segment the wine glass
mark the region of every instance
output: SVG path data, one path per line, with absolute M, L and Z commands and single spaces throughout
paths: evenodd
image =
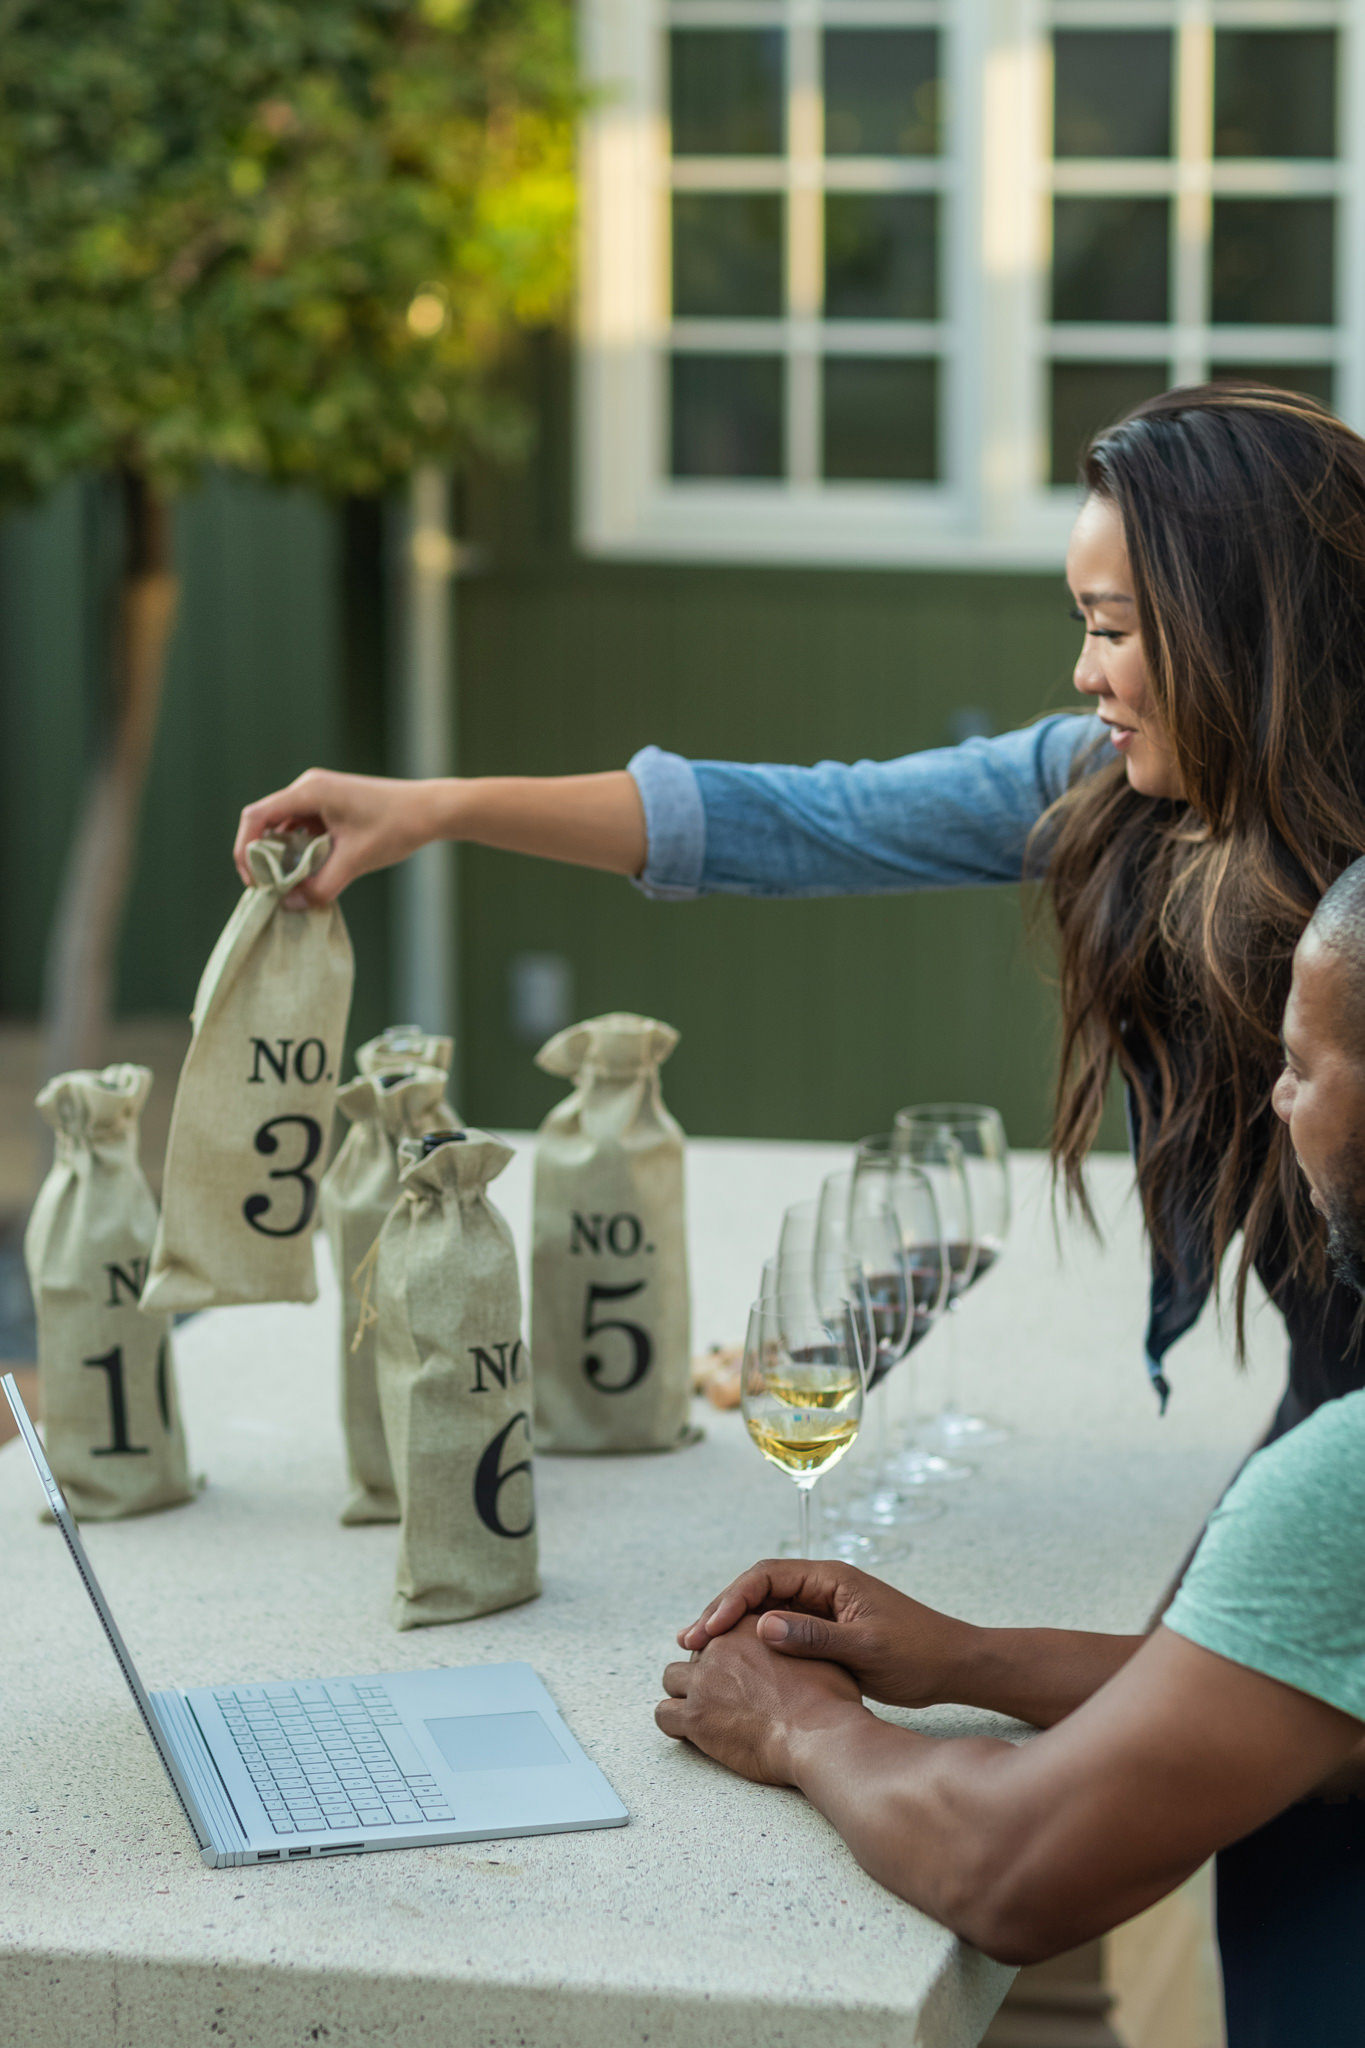
M 957 1483 L 971 1477 L 974 1467 L 921 1447 L 917 1438 L 917 1363 L 909 1358 L 926 1336 L 947 1303 L 948 1265 L 934 1179 L 915 1165 L 895 1143 L 892 1134 L 879 1134 L 860 1141 L 853 1175 L 854 1203 L 890 1204 L 897 1220 L 913 1305 L 912 1326 L 902 1355 L 908 1360 L 901 1376 L 906 1387 L 908 1413 L 900 1452 L 887 1466 L 884 1483 L 904 1498 L 905 1488 L 920 1489 Z
M 949 1142 L 959 1149 L 969 1197 L 969 1229 L 974 1248 L 969 1255 L 964 1244 L 958 1256 L 950 1260 L 949 1312 L 954 1315 L 963 1296 L 998 1261 L 1010 1225 L 1011 1203 L 1007 1138 L 999 1112 L 987 1106 L 949 1103 L 916 1106 L 897 1112 L 894 1140 L 912 1159 L 925 1149 L 940 1150 Z M 959 1363 L 956 1322 L 949 1322 L 948 1386 L 944 1407 L 929 1431 L 935 1444 L 947 1452 L 986 1447 L 1005 1441 L 1012 1432 L 1009 1426 L 990 1418 L 964 1412 L 959 1399 Z
M 862 1416 L 864 1381 L 860 1349 L 852 1310 L 846 1305 L 824 1314 L 805 1298 L 779 1295 L 752 1305 L 741 1368 L 741 1408 L 748 1431 L 764 1457 L 795 1479 L 799 1504 L 799 1557 L 810 1559 L 810 1492 L 822 1472 L 840 1460 L 856 1436 Z
M 876 1351 L 877 1341 L 872 1305 L 861 1265 L 838 1248 L 838 1242 L 809 1242 L 814 1202 L 794 1205 L 785 1228 L 786 1256 L 774 1255 L 763 1263 L 760 1299 L 775 1302 L 781 1291 L 804 1310 L 813 1300 L 818 1308 L 833 1308 L 846 1303 L 852 1311 L 866 1386 Z M 822 1491 L 821 1553 L 872 1570 L 886 1560 L 888 1554 L 871 1535 L 855 1527 L 830 1499 L 828 1489 Z M 778 1545 L 779 1555 L 794 1555 L 795 1545 L 785 1540 Z

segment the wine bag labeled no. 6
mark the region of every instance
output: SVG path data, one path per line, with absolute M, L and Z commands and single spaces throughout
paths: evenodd
M 684 1205 L 684 1134 L 663 1105 L 658 1068 L 679 1043 L 675 1029 L 652 1018 L 617 1012 L 581 1023 L 552 1038 L 537 1055 L 538 1066 L 575 1080 L 574 1091 L 545 1118 L 538 1136 L 535 1165 L 532 1344 L 536 1360 L 537 1448 L 561 1452 L 636 1452 L 672 1449 L 696 1439 L 688 1424 L 690 1388 L 689 1297 Z
M 521 1295 L 510 1227 L 487 1197 L 487 1185 L 514 1156 L 510 1147 L 482 1132 L 472 1130 L 401 1141 L 400 1192 L 374 1249 L 379 1402 L 403 1520 L 392 1618 L 399 1629 L 466 1619 L 526 1601 L 540 1591 L 531 1456 L 531 1366 L 521 1333 Z
M 60 1075 L 41 1090 L 36 1107 L 56 1132 L 56 1157 L 33 1208 L 25 1236 L 25 1256 L 37 1314 L 41 1400 L 47 1456 L 78 1519 L 112 1519 L 179 1504 L 193 1496 L 175 1387 L 170 1318 L 141 1314 L 138 1303 L 157 1223 L 156 1204 L 138 1160 L 138 1121 L 153 1077 L 146 1067 L 126 1064 Z
M 252 880 L 212 951 L 195 996 L 192 1038 L 176 1092 L 164 1177 L 161 1219 L 142 1305 L 147 1310 L 189 1311 L 220 1304 L 314 1300 L 317 1290 L 312 1241 L 324 1149 L 330 1132 L 353 977 L 353 954 L 339 906 L 285 909 L 284 898 L 323 864 L 331 841 L 301 833 L 262 838 L 246 849 Z

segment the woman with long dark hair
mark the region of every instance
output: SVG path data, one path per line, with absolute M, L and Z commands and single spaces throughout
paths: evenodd
M 715 891 L 779 897 L 1042 880 L 1056 918 L 1064 1036 L 1051 1149 L 1069 1191 L 1084 1204 L 1083 1167 L 1115 1065 L 1126 1083 L 1138 1178 L 1154 1261 L 1147 1363 L 1164 1402 L 1166 1350 L 1194 1321 L 1239 1230 L 1238 1330 L 1250 1272 L 1257 1271 L 1287 1324 L 1291 1373 L 1273 1433 L 1283 1433 L 1327 1399 L 1365 1384 L 1357 1300 L 1328 1275 L 1321 1232 L 1271 1104 L 1293 949 L 1320 896 L 1365 847 L 1365 442 L 1311 400 L 1257 385 L 1225 383 L 1165 393 L 1096 438 L 1083 461 L 1085 496 L 1068 551 L 1068 576 L 1084 638 L 1074 677 L 1095 716 L 1056 715 L 1027 730 L 886 762 L 797 768 L 689 761 L 648 748 L 623 772 L 589 777 L 398 783 L 314 771 L 244 811 L 236 851 L 272 825 L 319 820 L 333 833 L 334 851 L 305 894 L 326 902 L 352 879 L 438 837 L 472 841 L 622 872 L 662 899 Z M 1261 1971 L 1271 1930 L 1257 1918 L 1266 1843 L 1278 1821 L 1220 1859 L 1225 1970 L 1232 1980 L 1254 1947 Z M 1295 1884 L 1344 1882 L 1334 1848 L 1315 1857 L 1312 1823 L 1295 1834 Z M 1304 1963 L 1302 1950 L 1286 1955 L 1285 1982 Z

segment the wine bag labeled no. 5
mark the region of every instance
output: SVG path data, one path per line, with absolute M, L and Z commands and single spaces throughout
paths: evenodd
M 285 909 L 284 898 L 323 863 L 331 841 L 301 833 L 263 838 L 246 848 L 252 880 L 216 944 L 201 978 L 193 1010 L 193 1035 L 177 1087 L 165 1169 L 161 1219 L 142 1307 L 186 1312 L 220 1304 L 314 1300 L 317 1293 L 312 1241 L 323 1155 L 330 1131 L 353 976 L 352 946 L 338 905 L 301 910 Z
M 30 1216 L 24 1252 L 37 1314 L 41 1400 L 47 1456 L 78 1519 L 111 1519 L 171 1506 L 193 1497 L 172 1365 L 170 1317 L 143 1315 L 137 1306 L 157 1223 L 156 1204 L 138 1161 L 138 1120 L 153 1077 L 143 1066 L 117 1065 L 102 1070 L 69 1072 L 46 1085 L 36 1107 L 56 1132 L 56 1156 Z
M 521 1297 L 511 1230 L 487 1196 L 487 1185 L 513 1156 L 510 1146 L 474 1130 L 401 1141 L 400 1192 L 374 1249 L 379 1398 L 403 1520 L 392 1618 L 399 1629 L 471 1618 L 528 1600 L 539 1592 L 531 1450 L 531 1366 L 521 1333 Z
M 633 1452 L 672 1449 L 695 1439 L 688 1425 L 690 1385 L 689 1302 L 684 1206 L 683 1133 L 662 1102 L 658 1068 L 678 1044 L 678 1032 L 655 1019 L 618 1012 L 584 1022 L 553 1037 L 536 1056 L 538 1066 L 575 1080 L 574 1091 L 547 1116 L 538 1135 L 535 1166 L 532 1343 L 536 1361 L 537 1447 L 560 1452 Z

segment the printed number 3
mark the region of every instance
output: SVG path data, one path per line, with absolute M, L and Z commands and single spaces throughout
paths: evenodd
M 299 1212 L 294 1222 L 282 1227 L 275 1226 L 261 1220 L 272 1208 L 272 1198 L 266 1194 L 253 1194 L 243 1203 L 243 1213 L 249 1225 L 263 1234 L 284 1238 L 299 1234 L 310 1224 L 317 1201 L 317 1186 L 306 1170 L 317 1160 L 322 1146 L 322 1129 L 316 1119 L 303 1115 L 284 1115 L 269 1120 L 258 1129 L 253 1142 L 258 1153 L 268 1156 L 278 1151 L 281 1141 L 272 1134 L 284 1126 L 298 1126 L 304 1134 L 304 1154 L 295 1165 L 270 1169 L 270 1180 L 296 1180 L 302 1193 Z
M 604 1360 L 595 1352 L 589 1352 L 583 1359 L 584 1373 L 597 1390 L 609 1394 L 620 1394 L 636 1386 L 644 1379 L 652 1361 L 652 1341 L 648 1332 L 633 1322 L 612 1318 L 595 1319 L 594 1313 L 598 1303 L 624 1301 L 638 1294 L 647 1283 L 641 1279 L 629 1284 L 614 1286 L 589 1283 L 584 1308 L 583 1337 L 588 1340 L 606 1330 L 619 1331 L 630 1340 L 632 1359 L 630 1372 L 625 1379 L 614 1383 L 607 1380 Z

